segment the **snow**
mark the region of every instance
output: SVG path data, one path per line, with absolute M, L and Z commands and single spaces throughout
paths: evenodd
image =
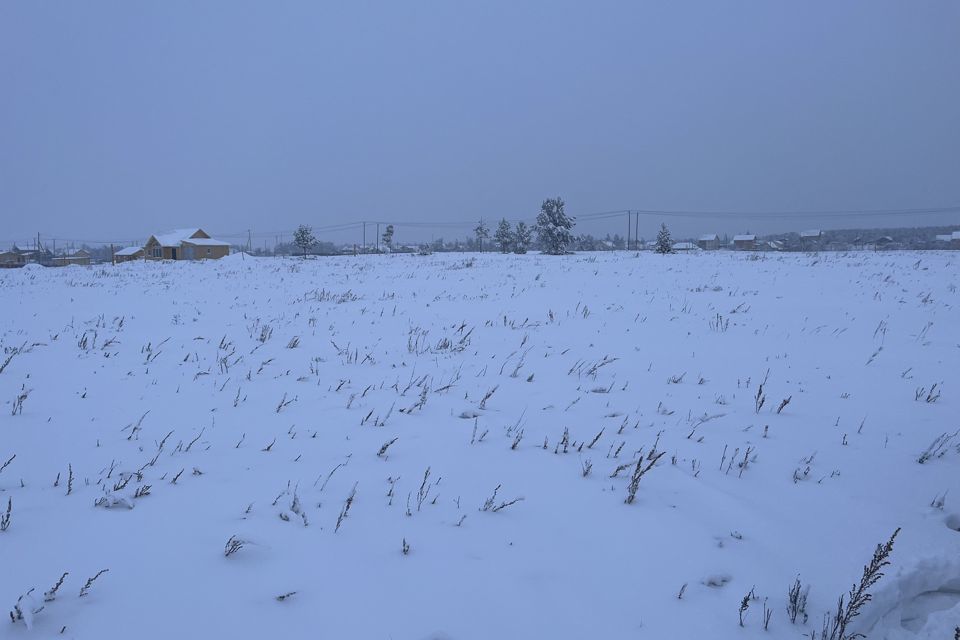
M 142 640 L 181 637 L 456 638 L 798 638 L 819 628 L 824 615 L 860 576 L 876 545 L 902 526 L 887 572 L 855 624 L 872 639 L 948 638 L 960 620 L 960 463 L 957 372 L 960 368 L 959 254 L 945 251 L 802 255 L 713 252 L 665 255 L 626 252 L 559 256 L 470 254 L 340 256 L 323 260 L 260 259 L 238 254 L 214 262 L 140 262 L 73 270 L 29 268 L 0 272 L 0 367 L 0 466 L 0 512 L 12 503 L 10 525 L 0 533 L 0 605 L 8 610 L 31 589 L 28 619 L 4 624 L 2 637 L 115 637 L 119 631 Z M 785 612 L 787 588 L 797 576 L 810 588 L 807 623 L 790 624 Z M 640 479 L 633 504 L 626 504 L 630 474 L 655 451 L 665 455 Z M 737 608 L 752 587 L 756 595 L 740 628 Z M 948 442 L 920 465 L 919 455 L 944 433 Z M 65 571 L 70 573 L 52 602 L 42 597 Z M 773 611 L 768 631 L 763 630 L 763 602 Z M 241 548 L 224 556 L 231 537 Z M 103 568 L 84 596 L 79 590 Z
M 201 246 L 229 246 L 228 242 L 218 240 L 211 238 L 188 238 L 183 240 L 185 244 Z
M 183 229 L 179 229 L 159 234 L 153 236 L 162 247 L 179 247 L 181 242 L 189 238 L 201 230 L 198 228 L 187 228 Z
M 142 247 L 136 246 L 131 246 L 119 250 L 115 252 L 115 255 L 120 256 L 128 256 L 135 255 L 139 252 L 142 251 Z
M 752 234 L 742 234 L 733 236 L 734 241 L 754 241 L 756 238 L 756 236 Z

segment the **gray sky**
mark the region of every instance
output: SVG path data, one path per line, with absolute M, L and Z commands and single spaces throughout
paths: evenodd
M 560 1 L 382 2 L 111 1 L 67 2 L 8 0 L 0 4 L 0 242 L 35 236 L 122 242 L 168 228 L 196 225 L 222 237 L 252 228 L 257 242 L 304 222 L 319 227 L 363 220 L 457 222 L 466 220 L 534 217 L 543 198 L 561 194 L 573 214 L 625 209 L 765 212 L 911 209 L 960 205 L 960 1 L 865 0 L 860 2 L 763 1 L 577 2 Z M 766 232 L 817 227 L 960 224 L 960 211 L 939 214 L 788 219 L 720 214 L 707 218 L 643 217 L 640 234 L 650 236 L 664 219 L 678 236 L 707 232 Z M 398 240 L 465 235 L 464 227 L 414 228 L 398 224 Z M 579 225 L 585 232 L 624 232 L 626 220 L 604 219 Z M 330 239 L 347 239 L 343 232 L 317 234 Z

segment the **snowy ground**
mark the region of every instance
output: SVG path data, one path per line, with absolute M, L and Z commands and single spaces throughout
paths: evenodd
M 960 617 L 960 434 L 917 463 L 937 437 L 960 430 L 960 254 L 929 253 L 648 255 L 351 257 L 301 261 L 231 257 L 218 262 L 0 271 L 0 366 L 0 465 L 15 456 L 0 473 L 0 515 L 11 504 L 9 526 L 0 535 L 0 607 L 12 610 L 19 596 L 23 619 L 0 626 L 0 637 L 152 638 L 798 638 L 820 628 L 823 616 L 857 579 L 876 546 L 900 527 L 891 565 L 856 624 L 871 638 L 951 638 Z M 807 624 L 786 617 L 787 589 L 797 576 L 810 587 Z M 625 502 L 638 457 L 645 466 L 664 453 L 640 480 L 632 505 Z M 755 591 L 740 628 L 738 609 L 751 588 Z M 42 595 L 69 571 L 51 602 Z M 758 386 L 764 380 L 765 403 L 756 411 Z M 80 598 L 87 579 L 108 568 Z M 225 556 L 231 536 L 243 547 Z M 763 605 L 773 612 L 766 632 Z

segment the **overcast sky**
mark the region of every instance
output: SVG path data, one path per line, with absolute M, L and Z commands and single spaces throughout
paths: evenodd
M 765 232 L 818 227 L 960 224 L 960 210 L 933 215 L 785 217 L 742 216 L 735 213 L 900 209 L 960 206 L 960 1 L 946 0 L 617 2 L 277 1 L 52 2 L 4 0 L 0 13 L 0 242 L 42 236 L 78 240 L 124 241 L 173 227 L 200 226 L 225 238 L 252 228 L 256 243 L 306 222 L 317 227 L 366 220 L 398 222 L 398 240 L 465 235 L 464 227 L 412 228 L 407 221 L 457 222 L 486 218 L 532 219 L 544 197 L 561 195 L 572 215 L 629 208 L 729 212 L 704 218 L 643 216 L 640 233 L 649 237 L 664 219 L 679 237 L 707 232 Z M 625 233 L 624 217 L 581 223 L 583 231 Z M 344 232 L 319 236 L 345 240 Z

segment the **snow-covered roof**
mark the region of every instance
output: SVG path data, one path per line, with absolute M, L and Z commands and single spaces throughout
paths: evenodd
M 181 242 L 187 239 L 201 231 L 199 228 L 187 228 L 185 229 L 179 229 L 160 234 L 155 234 L 154 237 L 162 247 L 179 247 Z
M 756 236 L 752 234 L 742 234 L 740 235 L 735 235 L 733 239 L 736 243 L 736 241 L 756 241 Z
M 716 234 L 708 234 L 700 236 L 699 241 L 715 241 L 719 239 L 718 235 Z
M 695 244 L 688 242 L 677 242 L 672 245 L 673 250 L 692 250 L 699 248 Z
M 222 241 L 211 238 L 189 238 L 183 240 L 183 243 L 198 246 L 229 246 L 229 242 Z
M 951 239 L 954 240 L 960 241 L 960 231 L 956 231 L 951 234 Z
M 953 234 L 937 234 L 935 238 L 938 241 L 944 241 L 948 242 L 953 238 Z
M 193 236 L 202 233 L 206 235 L 200 228 L 188 228 L 184 229 L 179 229 L 153 236 L 162 247 L 178 247 L 184 242 L 188 242 L 193 245 L 200 246 L 229 246 L 228 242 L 219 241 L 211 238 L 198 238 Z
M 822 234 L 821 230 L 817 229 L 816 230 L 812 230 L 800 231 L 800 238 L 819 238 Z
M 128 256 L 135 255 L 139 252 L 142 251 L 142 247 L 136 246 L 131 246 L 119 250 L 115 252 L 115 255 L 120 256 Z

